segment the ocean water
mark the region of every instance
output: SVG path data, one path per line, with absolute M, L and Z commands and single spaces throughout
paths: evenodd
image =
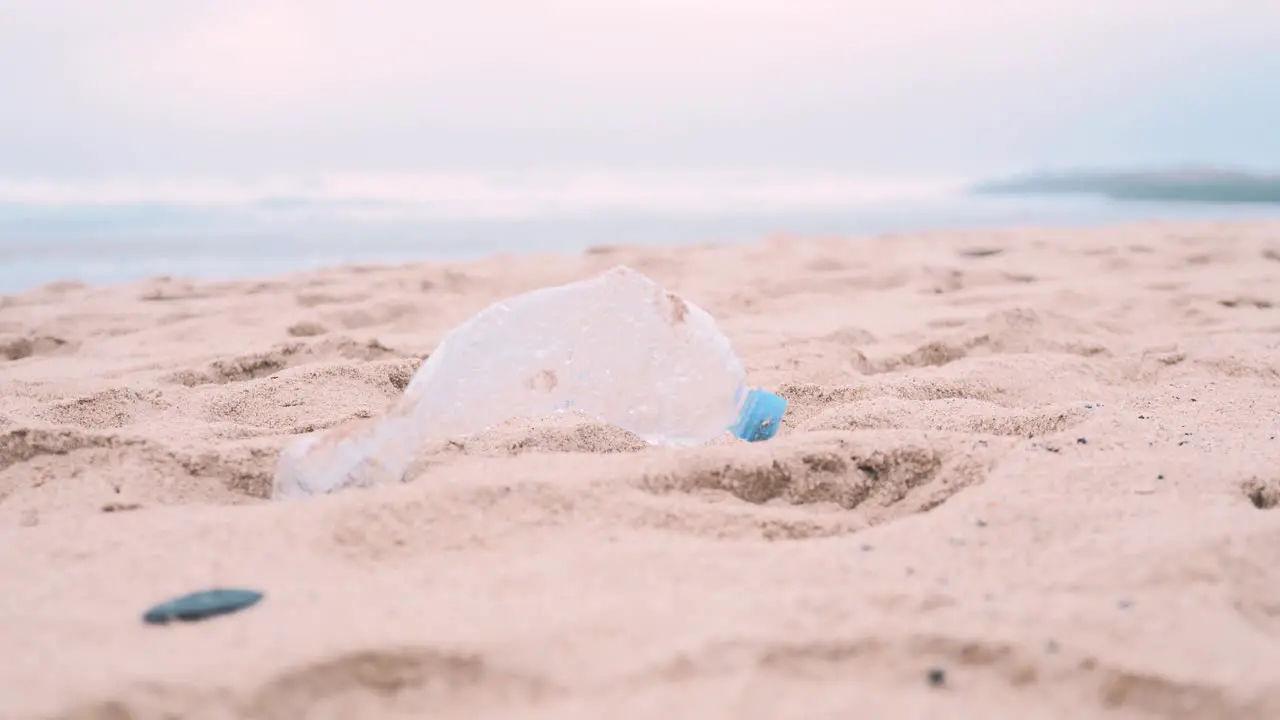
M 155 188 L 67 189 L 61 186 L 15 188 L 0 181 L 0 292 L 19 291 L 56 280 L 75 279 L 94 284 L 128 282 L 156 275 L 226 278 L 258 276 L 329 265 L 479 257 L 499 253 L 577 252 L 601 244 L 672 245 L 697 242 L 740 243 L 778 235 L 860 236 L 948 228 L 980 229 L 1037 226 L 1081 226 L 1145 220 L 1209 220 L 1280 219 L 1280 208 L 1233 205 L 1118 202 L 1088 197 L 998 197 L 969 195 L 957 181 L 875 182 L 831 180 L 736 182 L 609 182 L 596 179 L 551 184 L 454 182 L 375 184 L 288 194 L 180 192 Z

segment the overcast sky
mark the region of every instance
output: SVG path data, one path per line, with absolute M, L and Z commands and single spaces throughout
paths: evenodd
M 353 173 L 730 171 L 924 175 L 983 173 L 1043 166 L 1109 163 L 1217 162 L 1280 169 L 1280 0 L 323 0 L 0 0 L 0 177 L 66 179 L 117 176 L 245 178 Z

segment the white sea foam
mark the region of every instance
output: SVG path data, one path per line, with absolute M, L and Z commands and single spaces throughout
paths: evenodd
M 411 175 L 339 175 L 309 179 L 274 178 L 245 180 L 173 178 L 98 178 L 90 180 L 0 179 L 0 202 L 36 206 L 157 204 L 197 206 L 266 205 L 279 209 L 315 203 L 347 214 L 376 206 L 379 214 L 395 209 L 420 219 L 545 217 L 604 213 L 695 214 L 807 212 L 839 210 L 868 204 L 936 198 L 962 190 L 966 182 L 956 178 L 872 179 L 846 176 L 726 175 L 624 175 L 580 174 L 547 176 Z
M 597 244 L 665 245 L 698 242 L 744 242 L 772 235 L 847 236 L 931 229 L 1083 224 L 1153 219 L 1213 219 L 1274 217 L 1274 208 L 1155 203 L 1112 203 L 1093 197 L 1032 198 L 976 196 L 960 191 L 966 183 L 944 179 L 868 180 L 838 177 L 578 176 L 556 178 L 451 176 L 373 177 L 344 176 L 313 181 L 209 182 L 112 179 L 80 182 L 0 180 L 0 292 L 10 292 L 56 279 L 77 278 L 96 283 L 127 281 L 159 273 L 211 277 L 262 275 L 336 263 L 468 258 L 497 253 L 576 252 Z

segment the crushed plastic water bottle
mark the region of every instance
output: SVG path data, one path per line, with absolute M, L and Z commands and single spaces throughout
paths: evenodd
M 494 304 L 447 334 L 412 378 L 403 395 L 384 416 L 302 436 L 285 447 L 279 458 L 272 494 L 279 499 L 400 481 L 424 442 L 470 436 L 515 417 L 537 417 L 574 410 L 632 432 L 653 445 L 699 445 L 728 433 L 752 442 L 773 438 L 787 405 L 779 395 L 745 385 L 745 371 L 710 314 L 623 265 L 594 278 L 529 292 Z

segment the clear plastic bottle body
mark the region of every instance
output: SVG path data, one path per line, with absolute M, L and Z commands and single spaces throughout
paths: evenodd
M 699 444 L 724 432 L 733 422 L 746 373 L 709 314 L 627 268 L 617 268 L 595 278 L 527 293 L 491 306 L 448 335 L 415 375 L 406 391 L 421 418 L 424 434 L 470 435 L 512 417 L 534 417 L 558 411 L 578 411 L 633 432 L 652 444 Z
M 449 333 L 415 374 L 402 397 L 384 418 L 301 438 L 282 450 L 276 478 L 277 497 L 323 493 L 354 485 L 368 485 L 399 480 L 423 441 L 470 436 L 514 417 L 538 417 L 561 411 L 577 411 L 630 431 L 653 444 L 698 445 L 725 433 L 740 419 L 748 395 L 743 367 L 710 315 L 629 268 L 618 267 L 594 278 L 526 293 L 494 304 Z

